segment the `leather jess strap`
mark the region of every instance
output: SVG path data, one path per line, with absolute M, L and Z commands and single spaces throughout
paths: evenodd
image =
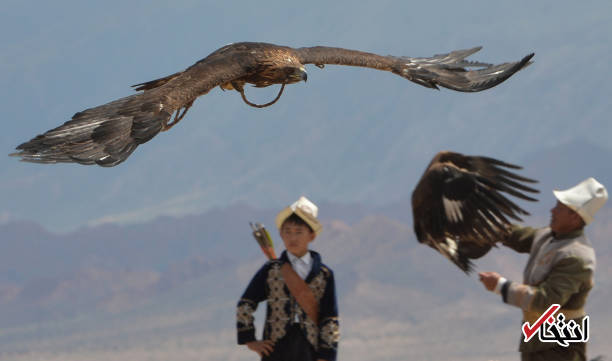
M 317 326 L 318 324 L 318 303 L 312 291 L 305 282 L 294 270 L 289 263 L 284 263 L 281 267 L 281 273 L 290 292 L 307 315 Z

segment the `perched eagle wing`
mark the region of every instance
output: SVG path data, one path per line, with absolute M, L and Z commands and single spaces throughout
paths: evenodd
M 538 193 L 538 191 L 524 184 L 537 182 L 531 179 L 520 176 L 503 168 L 519 169 L 520 167 L 488 157 L 467 156 L 451 152 L 440 152 L 433 159 L 412 194 L 412 201 L 415 232 L 419 241 L 428 244 L 449 258 L 466 272 L 472 267 L 468 258 L 478 258 L 488 251 L 508 230 L 510 223 L 509 219 L 520 220 L 520 216 L 528 213 L 505 196 L 504 193 L 526 200 L 537 201 L 524 192 Z
M 507 198 L 503 196 L 501 192 L 503 192 L 518 198 L 529 201 L 538 201 L 524 192 L 535 193 L 539 193 L 539 191 L 523 183 L 537 183 L 536 180 L 521 176 L 507 169 L 521 170 L 522 167 L 489 157 L 481 156 L 467 156 L 457 153 L 447 151 L 438 153 L 437 158 L 440 163 L 450 162 L 464 172 L 469 172 L 477 177 L 479 187 L 479 191 L 488 196 L 494 197 L 496 206 L 503 210 L 506 215 L 516 220 L 520 220 L 520 215 L 528 215 L 529 213 L 522 209 Z
M 475 191 L 477 184 L 476 178 L 468 172 L 463 172 L 453 165 L 437 163 L 427 169 L 412 195 L 414 221 L 419 241 L 424 242 L 429 239 L 438 240 L 444 239 L 448 235 L 466 235 L 470 233 L 474 219 L 477 215 L 473 212 L 474 206 L 470 196 Z
M 108 167 L 117 165 L 127 159 L 137 146 L 148 141 L 167 127 L 175 111 L 175 123 L 179 113 L 183 108 L 183 115 L 197 97 L 205 94 L 214 87 L 241 77 L 248 73 L 248 60 L 232 61 L 232 56 L 223 59 L 215 58 L 209 61 L 204 59 L 182 72 L 150 82 L 140 84 L 138 88 L 144 92 L 116 100 L 112 102 L 77 113 L 67 122 L 18 146 L 16 152 L 10 155 L 20 157 L 24 161 L 40 163 L 74 162 L 84 164 L 96 164 Z
M 416 83 L 429 88 L 439 89 L 439 86 L 462 92 L 476 92 L 488 89 L 501 83 L 518 71 L 529 64 L 534 54 L 529 54 L 519 61 L 495 65 L 474 61 L 467 61 L 467 57 L 481 49 L 480 47 L 470 49 L 454 51 L 450 53 L 437 55 L 427 58 L 385 56 L 347 49 L 319 46 L 294 49 L 303 64 L 315 64 L 321 67 L 326 64 L 344 65 L 365 67 L 392 72 Z

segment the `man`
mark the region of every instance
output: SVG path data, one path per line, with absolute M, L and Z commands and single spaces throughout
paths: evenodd
M 551 218 L 549 227 L 538 229 L 514 226 L 510 235 L 501 241 L 505 245 L 519 252 L 530 254 L 524 273 L 523 283 L 509 281 L 495 272 L 479 272 L 480 279 L 487 290 L 500 294 L 504 302 L 523 309 L 523 322 L 528 322 L 533 326 L 536 320 L 553 304 L 559 304 L 562 308 L 557 312 L 563 314 L 567 322 L 573 320 L 580 326 L 585 315 L 584 308 L 588 294 L 593 286 L 593 275 L 595 267 L 595 256 L 593 248 L 583 232 L 584 226 L 592 222 L 595 214 L 604 204 L 608 197 L 606 188 L 592 177 L 565 191 L 552 191 L 558 200 L 551 212 Z M 567 360 L 586 360 L 586 344 L 582 342 L 574 342 L 565 347 L 553 342 L 541 342 L 538 337 L 534 337 L 526 343 L 522 337 L 519 349 L 522 361 Z
M 237 316 L 238 343 L 243 344 L 256 353 L 265 361 L 335 361 L 338 347 L 339 333 L 338 312 L 333 271 L 323 263 L 318 252 L 309 250 L 309 246 L 320 232 L 322 227 L 317 218 L 318 207 L 304 196 L 277 215 L 276 222 L 286 249 L 278 259 L 267 262 L 254 276 L 238 303 Z M 267 309 L 263 337 L 260 341 L 256 340 L 253 313 L 261 301 L 267 301 Z

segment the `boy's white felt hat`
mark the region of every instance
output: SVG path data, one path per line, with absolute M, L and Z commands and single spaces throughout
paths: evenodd
M 595 214 L 605 203 L 608 197 L 606 188 L 594 178 L 590 177 L 573 187 L 566 190 L 553 190 L 553 193 L 557 199 L 580 215 L 586 224 L 592 223 Z
M 279 230 L 284 222 L 293 212 L 308 224 L 317 235 L 321 232 L 322 226 L 317 218 L 318 214 L 318 208 L 315 204 L 302 195 L 298 200 L 278 213 L 276 220 L 276 225 Z

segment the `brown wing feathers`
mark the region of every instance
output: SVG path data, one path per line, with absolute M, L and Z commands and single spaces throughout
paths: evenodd
M 524 57 L 520 61 L 495 65 L 485 63 L 466 61 L 466 57 L 478 51 L 480 47 L 462 50 L 427 58 L 418 58 L 402 57 L 401 71 L 399 75 L 425 86 L 437 89 L 441 86 L 450 89 L 463 92 L 476 92 L 488 89 L 501 83 L 518 71 L 528 65 L 534 54 L 532 53 Z M 473 70 L 469 68 L 481 68 Z
M 327 64 L 344 65 L 365 67 L 392 72 L 425 87 L 437 89 L 441 86 L 450 89 L 463 92 L 476 92 L 491 88 L 499 84 L 527 65 L 534 54 L 529 54 L 519 61 L 497 65 L 474 61 L 469 61 L 464 58 L 479 51 L 481 47 L 455 51 L 426 58 L 386 56 L 340 48 L 326 47 L 316 47 L 300 48 L 295 50 L 298 57 L 303 64 L 313 64 L 322 65 Z
M 71 120 L 56 128 L 48 131 L 17 147 L 21 152 L 17 154 L 26 161 L 40 163 L 74 162 L 82 164 L 96 164 L 107 167 L 117 165 L 127 158 L 139 144 L 146 142 L 159 133 L 162 123 L 170 118 L 171 114 L 158 108 L 158 104 L 152 100 L 147 100 L 146 94 L 137 94 L 97 107 L 75 114 Z
M 132 84 L 132 89 L 133 87 L 135 91 L 140 91 L 151 90 L 151 89 L 159 87 L 165 84 L 169 81 L 179 76 L 185 72 L 178 72 L 168 76 L 150 81 L 133 85 Z
M 209 63 L 202 61 L 182 72 L 148 82 L 136 85 L 137 89 L 145 92 L 116 100 L 112 102 L 76 113 L 73 118 L 62 125 L 46 132 L 17 147 L 18 152 L 10 155 L 22 157 L 20 160 L 37 163 L 49 163 L 72 162 L 88 165 L 95 164 L 106 167 L 115 166 L 126 160 L 138 146 L 150 140 L 168 125 L 174 112 L 188 109 L 196 97 L 229 80 L 243 75 L 241 64 L 235 63 L 224 64 L 217 59 Z
M 476 251 L 467 244 L 490 248 L 507 231 L 511 219 L 520 221 L 522 215 L 528 215 L 526 211 L 509 199 L 507 195 L 530 201 L 537 201 L 526 193 L 535 193 L 539 191 L 523 183 L 535 183 L 536 181 L 519 175 L 506 169 L 521 169 L 518 166 L 488 157 L 465 156 L 457 153 L 441 152 L 431 162 L 414 191 L 412 200 L 415 232 L 419 241 L 428 244 L 446 256 L 466 272 L 470 270 L 469 253 L 480 255 L 486 253 L 486 249 L 482 252 Z M 462 255 L 460 247 L 466 245 Z M 453 246 L 459 251 L 452 251 Z M 454 241 L 456 245 L 448 245 Z
M 242 88 L 246 82 L 260 87 L 275 84 L 290 84 L 306 79 L 302 64 L 333 64 L 365 67 L 392 72 L 423 86 L 436 89 L 440 86 L 463 92 L 481 91 L 497 85 L 528 64 L 533 53 L 518 62 L 495 65 L 465 60 L 481 48 L 461 50 L 428 58 L 417 58 L 385 56 L 353 50 L 320 46 L 296 49 L 272 44 L 243 42 L 228 45 L 217 50 L 185 70 L 165 77 L 135 85 L 135 89 L 143 93 L 83 111 L 64 124 L 18 146 L 18 152 L 11 154 L 25 161 L 42 163 L 73 162 L 113 166 L 125 160 L 137 146 L 149 140 L 162 130 L 167 130 L 181 119 L 197 97 L 205 94 L 217 86 L 238 90 L 246 101 Z M 520 188 L 509 182 L 503 182 L 511 187 Z M 169 118 L 176 112 L 175 119 L 170 123 Z
M 339 65 L 365 67 L 379 70 L 392 71 L 397 59 L 391 56 L 383 56 L 376 54 L 353 50 L 333 47 L 315 46 L 317 47 L 308 47 L 295 49 L 296 54 L 302 64 L 331 65 Z

